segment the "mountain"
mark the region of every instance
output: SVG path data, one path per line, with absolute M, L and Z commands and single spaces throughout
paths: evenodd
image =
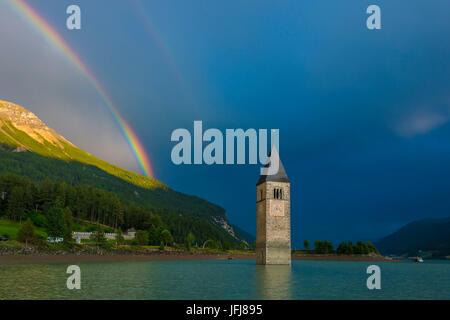
M 145 177 L 135 173 L 124 170 L 105 161 L 101 160 L 78 148 L 53 130 L 45 125 L 36 115 L 20 106 L 9 102 L 0 100 L 0 143 L 15 148 L 13 152 L 19 152 L 30 151 L 48 157 L 69 161 L 78 161 L 82 163 L 95 166 L 110 174 L 141 187 L 148 188 L 166 188 L 164 184 L 154 179 Z
M 422 255 L 435 258 L 450 256 L 450 218 L 445 218 L 441 219 L 426 219 L 412 222 L 404 226 L 392 234 L 379 240 L 374 243 L 382 254 L 387 254 L 403 256 L 417 256 L 420 249 Z
M 241 236 L 242 232 L 236 232 L 227 219 L 225 210 L 219 206 L 198 197 L 184 194 L 171 189 L 165 184 L 155 179 L 150 178 L 125 170 L 100 159 L 82 150 L 47 126 L 35 114 L 16 104 L 0 100 L 0 173 L 11 173 L 28 177 L 37 182 L 42 182 L 48 178 L 56 182 L 64 182 L 70 185 L 81 185 L 86 184 L 118 195 L 122 200 L 138 204 L 150 208 L 167 209 L 168 212 L 183 215 L 194 216 L 205 219 L 224 234 L 231 240 L 239 242 L 243 241 L 248 242 L 252 241 Z

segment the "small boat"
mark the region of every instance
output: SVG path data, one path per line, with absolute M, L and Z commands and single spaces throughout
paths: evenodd
M 423 257 L 418 256 L 415 258 L 415 262 L 419 263 L 423 263 L 425 261 L 421 258 Z

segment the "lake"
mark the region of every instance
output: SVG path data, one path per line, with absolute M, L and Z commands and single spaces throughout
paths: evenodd
M 254 261 L 233 261 L 192 261 L 79 263 L 81 270 L 81 290 L 68 290 L 66 286 L 68 264 L 55 263 L 49 264 L 0 265 L 0 299 L 450 299 L 450 261 L 436 261 L 419 264 L 415 263 L 396 263 L 382 262 L 378 263 L 315 261 L 292 261 L 292 266 L 257 266 Z M 367 290 L 366 283 L 368 276 L 366 270 L 371 263 L 381 267 L 381 290 Z

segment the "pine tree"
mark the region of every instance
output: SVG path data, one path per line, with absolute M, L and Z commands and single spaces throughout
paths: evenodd
M 38 205 L 42 210 L 46 210 L 50 207 L 53 197 L 52 198 L 53 190 L 53 184 L 50 179 L 47 178 L 40 186 L 38 193 Z
M 161 239 L 164 243 L 166 247 L 169 244 L 173 243 L 173 238 L 169 230 L 166 229 L 161 232 Z
M 307 251 L 308 250 L 310 243 L 308 240 L 304 240 L 304 247 Z
M 116 244 L 122 244 L 124 243 L 124 239 L 122 230 L 119 228 L 116 233 Z
M 104 233 L 99 226 L 94 232 L 93 231 L 90 237 L 90 240 L 94 242 L 97 247 L 97 248 L 105 246 L 107 244 L 107 240 Z
M 188 232 L 190 233 L 186 236 L 185 242 L 185 246 L 188 251 L 190 251 L 192 246 L 193 245 L 195 241 L 195 237 L 193 233 L 192 232 Z
M 50 237 L 65 237 L 67 232 L 67 228 L 63 209 L 62 209 L 58 207 L 52 207 L 49 211 L 47 218 L 47 232 Z
M 8 206 L 7 213 L 10 218 L 14 219 L 18 218 L 21 223 L 22 218 L 26 217 L 25 216 L 24 195 L 24 191 L 23 187 L 19 186 L 15 186 L 12 190 L 8 200 Z
M 73 243 L 72 231 L 73 219 L 72 213 L 69 207 L 66 207 L 64 210 L 63 215 L 64 213 L 64 219 L 66 227 L 64 238 L 64 242 L 68 244 L 71 243 Z
M 34 227 L 30 219 L 27 219 L 25 223 L 21 226 L 18 232 L 18 240 L 26 243 L 26 246 L 28 246 L 28 242 L 30 242 L 34 240 Z
M 147 245 L 149 240 L 147 231 L 139 230 L 136 233 L 136 240 L 139 245 Z

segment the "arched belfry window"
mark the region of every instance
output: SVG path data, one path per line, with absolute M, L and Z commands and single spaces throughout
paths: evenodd
M 274 199 L 282 199 L 282 189 L 275 188 L 274 191 Z

